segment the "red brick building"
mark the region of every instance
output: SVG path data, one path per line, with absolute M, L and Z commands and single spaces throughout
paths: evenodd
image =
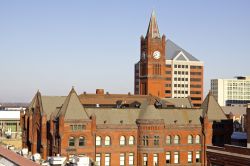
M 135 94 L 139 94 L 144 95 L 151 94 L 163 98 L 184 98 L 190 96 L 192 102 L 195 107 L 200 107 L 202 103 L 203 99 L 203 79 L 204 67 L 203 62 L 200 61 L 185 50 L 180 47 L 170 40 L 166 38 L 164 34 L 161 37 L 158 27 L 155 13 L 153 12 L 150 20 L 146 36 L 141 38 L 141 51 L 140 60 L 135 65 L 135 76 L 134 88 Z
M 82 94 L 78 96 L 73 88 L 67 96 L 42 96 L 40 92 L 37 93 L 25 113 L 21 115 L 21 124 L 23 135 L 22 141 L 23 147 L 27 147 L 32 153 L 40 153 L 45 160 L 47 156 L 52 156 L 58 154 L 69 157 L 72 155 L 85 155 L 96 161 L 97 165 L 106 166 L 110 165 L 114 166 L 119 165 L 157 166 L 168 165 L 206 165 L 206 145 L 218 145 L 230 142 L 230 137 L 232 130 L 232 121 L 227 119 L 220 107 L 211 94 L 207 96 L 200 109 L 194 108 L 182 108 L 176 107 L 177 103 L 172 103 L 150 95 L 114 95 L 98 90 L 96 94 Z

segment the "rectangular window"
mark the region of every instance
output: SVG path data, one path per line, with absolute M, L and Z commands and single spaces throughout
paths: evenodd
M 170 164 L 171 162 L 171 153 L 170 152 L 166 152 L 166 164 Z
M 196 82 L 200 82 L 202 80 L 199 78 L 191 78 L 190 81 Z
M 158 166 L 158 154 L 154 154 L 153 157 L 153 166 Z
M 154 145 L 157 146 L 159 145 L 159 136 L 154 136 Z
M 170 94 L 171 92 L 171 90 L 165 90 L 166 95 L 167 94 Z
M 200 155 L 201 155 L 200 151 L 197 151 L 196 154 L 196 163 L 200 163 L 201 162 Z
M 97 166 L 101 166 L 101 154 L 97 153 L 96 156 L 96 164 Z
M 125 164 L 125 153 L 121 153 L 120 156 L 120 166 L 124 166 Z
M 192 151 L 189 151 L 188 154 L 188 163 L 192 163 L 192 157 L 193 159 L 192 155 Z
M 110 166 L 110 153 L 106 153 L 105 156 L 105 166 Z
M 179 163 L 179 152 L 174 152 L 174 163 L 177 164 Z
M 74 131 L 80 131 L 86 129 L 86 126 L 85 125 L 77 124 L 79 125 L 76 124 L 74 125 L 70 125 L 71 130 Z
M 148 155 L 147 154 L 143 154 L 143 166 L 148 166 Z
M 134 153 L 129 153 L 129 166 L 133 166 L 134 164 Z
M 171 74 L 171 71 L 166 71 L 166 74 Z
M 171 65 L 166 65 L 166 68 L 171 68 Z

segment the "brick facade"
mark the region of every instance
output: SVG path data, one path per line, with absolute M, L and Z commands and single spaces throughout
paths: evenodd
M 120 156 L 124 156 L 125 165 L 141 165 L 145 164 L 148 166 L 171 164 L 176 165 L 206 165 L 206 145 L 217 144 L 216 140 L 212 143 L 213 139 L 221 128 L 213 127 L 214 123 L 209 116 L 214 111 L 218 111 L 213 107 L 214 110 L 210 110 L 210 104 L 206 103 L 209 110 L 196 109 L 158 108 L 155 104 L 156 98 L 149 96 L 144 96 L 144 101 L 141 100 L 141 104 L 140 108 L 123 108 L 83 107 L 79 111 L 75 105 L 81 100 L 76 101 L 72 99 L 76 94 L 73 89 L 67 98 L 57 97 L 42 97 L 40 92 L 37 93 L 26 113 L 21 115 L 21 125 L 24 134 L 22 139 L 23 147 L 27 147 L 32 153 L 41 153 L 42 158 L 46 159 L 47 156 L 54 156 L 58 154 L 69 157 L 72 155 L 86 155 L 95 161 L 100 159 L 102 166 L 105 166 L 105 156 L 110 155 L 110 165 L 120 165 Z M 77 111 L 86 112 L 88 116 L 71 119 Z M 49 108 L 49 103 L 55 103 L 54 107 Z M 57 110 L 49 113 L 49 109 Z M 166 160 L 168 152 L 170 160 Z M 190 161 L 188 154 L 192 154 Z M 99 96 L 104 94 L 97 94 L 95 98 Z M 196 158 L 198 152 L 200 159 Z M 121 140 L 122 136 L 125 140 Z
M 139 62 L 135 64 L 134 77 L 134 93 L 144 95 L 151 94 L 163 98 L 184 98 L 189 96 L 192 102 L 195 107 L 200 107 L 202 103 L 203 99 L 203 84 L 204 68 L 203 63 L 184 50 L 168 39 L 166 39 L 165 35 L 160 35 L 156 19 L 155 13 L 153 12 L 150 20 L 147 33 L 145 37 L 141 36 L 141 43 L 140 58 Z

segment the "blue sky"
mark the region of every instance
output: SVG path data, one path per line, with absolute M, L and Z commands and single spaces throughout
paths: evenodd
M 229 78 L 239 75 L 250 75 L 250 17 L 250 0 L 211 0 L 207 1 L 197 0 L 150 0 L 102 1 L 58 0 L 28 1 L 27 0 L 0 1 L 0 83 L 0 102 L 29 102 L 39 88 L 43 95 L 67 95 L 73 85 L 79 94 L 85 91 L 92 93 L 98 88 L 103 88 L 111 93 L 122 93 L 133 92 L 133 73 L 134 63 L 139 60 L 140 36 L 145 35 L 152 10 L 156 11 L 157 19 L 160 32 L 199 59 L 205 62 L 205 93 L 209 88 L 211 78 Z

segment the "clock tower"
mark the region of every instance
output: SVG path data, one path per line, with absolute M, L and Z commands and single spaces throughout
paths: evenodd
M 150 20 L 146 36 L 144 38 L 142 35 L 141 40 L 140 60 L 137 65 L 138 73 L 137 75 L 138 79 L 138 85 L 136 94 L 146 95 L 149 94 L 160 97 L 165 97 L 165 75 L 166 69 L 165 71 L 166 58 L 165 51 L 166 39 L 165 35 L 160 35 L 157 23 L 156 18 L 155 12 L 153 10 Z

